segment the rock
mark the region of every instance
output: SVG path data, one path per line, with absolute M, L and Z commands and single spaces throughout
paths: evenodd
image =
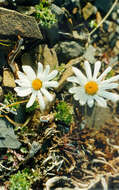
M 100 129 L 106 122 L 109 118 L 112 118 L 112 113 L 108 107 L 106 108 L 101 107 L 97 106 L 93 107 L 95 108 L 91 108 L 90 110 L 90 108 L 87 109 L 87 113 L 86 117 L 87 127 L 92 128 L 92 127 L 98 129 Z M 92 112 L 91 113 L 91 109 L 92 109 Z M 103 114 L 103 118 L 102 116 Z
M 51 70 L 56 69 L 57 69 L 58 65 L 58 61 L 56 53 L 54 49 L 52 48 L 48 48 L 48 46 L 46 45 L 39 46 L 40 49 L 39 50 L 39 55 L 38 59 L 40 60 L 37 60 L 42 62 L 44 66 L 49 65 L 50 65 Z
M 68 12 L 67 12 L 63 9 L 62 9 L 54 4 L 51 5 L 51 10 L 53 14 L 55 14 L 57 21 L 58 19 L 59 30 L 64 32 L 68 32 L 71 33 L 72 31 L 72 26 L 68 19 L 69 17 Z
M 59 84 L 57 88 L 56 87 L 56 92 L 59 93 L 65 85 L 67 82 L 67 78 L 73 75 L 74 73 L 72 69 L 72 66 L 76 66 L 78 64 L 82 61 L 82 57 L 78 57 L 78 58 L 73 59 L 69 61 L 65 66 L 64 64 L 64 70 L 61 77 L 59 81 L 58 80 Z
M 8 55 L 8 51 L 5 49 L 3 50 L 0 46 L 0 73 L 2 76 L 3 69 L 7 64 L 6 56 Z
M 54 2 L 57 6 L 66 8 L 70 13 L 72 13 L 74 9 L 74 8 L 78 7 L 76 8 L 80 9 L 80 0 L 62 0 L 58 1 L 60 0 L 55 0 L 55 2 Z
M 96 7 L 95 7 L 90 3 L 88 2 L 84 8 L 82 10 L 84 19 L 86 20 L 93 14 L 97 12 Z
M 37 70 L 37 66 L 36 61 L 33 55 L 32 54 L 33 50 L 32 53 L 30 50 L 29 52 L 25 52 L 21 57 L 22 66 L 23 65 L 28 65 L 32 67 L 36 72 Z
M 54 3 L 58 6 L 63 8 L 61 9 L 63 9 L 68 13 L 69 13 L 70 18 L 69 19 L 72 24 L 72 20 L 73 20 L 73 24 L 76 25 L 79 23 L 80 23 L 81 19 L 81 11 L 80 4 L 80 0 L 66 0 L 60 1 L 62 0 L 58 1 L 60 0 L 55 0 Z
M 63 42 L 62 42 L 56 45 L 55 48 L 58 58 L 59 62 L 62 63 L 66 63 L 71 59 L 81 56 L 83 54 L 84 48 L 78 43 L 80 42 L 72 41 L 65 41 Z
M 44 26 L 40 25 L 40 29 L 41 29 L 43 36 L 49 46 L 49 47 L 53 47 L 60 39 L 60 35 L 59 31 L 64 32 L 66 32 L 71 33 L 72 31 L 72 25 L 68 19 L 67 15 L 66 15 L 64 10 L 63 10 L 59 7 L 54 4 L 52 4 L 51 7 L 51 11 L 54 15 L 55 14 L 57 22 L 51 25 L 49 28 Z
M 116 12 L 113 12 L 112 15 L 112 19 L 115 21 L 116 20 L 118 16 Z
M 5 0 L 0 0 L 0 6 L 7 5 L 8 5 L 8 2 Z
M 14 77 L 12 73 L 9 69 L 4 69 L 3 74 L 3 82 L 2 86 L 7 87 L 11 87 L 12 88 L 16 87 L 15 80 L 14 82 Z
M 14 133 L 13 126 L 5 119 L 0 118 L 0 148 L 11 148 L 16 149 L 20 148 L 21 144 L 17 139 L 17 137 Z
M 119 35 L 119 25 L 117 25 L 116 27 L 116 31 Z
M 91 63 L 95 63 L 96 61 L 95 56 L 96 52 L 96 48 L 95 48 L 91 45 L 89 45 L 89 46 L 86 50 L 83 56 L 83 57 Z
M 59 36 L 58 31 L 59 31 L 59 27 L 58 23 L 56 23 L 52 25 L 48 28 L 47 26 L 40 26 L 41 31 L 44 38 L 44 39 L 48 45 L 48 46 L 52 48 L 59 40 Z
M 117 46 L 115 47 L 119 49 L 119 40 L 117 40 L 115 45 Z
M 113 49 L 113 51 L 115 56 L 119 56 L 119 48 L 117 48 L 116 45 Z
M 15 0 L 15 3 L 18 5 L 24 5 L 29 6 L 39 4 L 39 1 L 41 0 L 26 0 L 28 1 L 24 0 Z
M 99 9 L 104 12 L 107 12 L 111 7 L 113 3 L 113 0 L 108 0 L 108 2 L 107 4 L 107 0 L 95 0 L 95 6 Z
M 2 87 L 0 87 L 0 102 L 2 102 L 4 96 Z
M 0 35 L 11 36 L 15 36 L 20 35 L 21 37 L 34 38 L 38 39 L 42 39 L 42 36 L 36 21 L 34 17 L 24 15 L 12 10 L 10 10 L 3 8 L 0 7 Z
M 68 66 L 70 67 L 65 70 L 67 71 L 64 71 L 64 72 L 60 80 L 59 79 L 59 84 L 57 88 L 56 89 L 57 93 L 60 92 L 67 82 L 67 78 L 71 76 L 72 74 L 73 76 L 73 71 L 71 66 Z

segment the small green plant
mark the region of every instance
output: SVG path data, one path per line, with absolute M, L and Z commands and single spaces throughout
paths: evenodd
M 40 4 L 36 5 L 35 8 L 36 10 L 35 15 L 36 19 L 40 22 L 41 26 L 45 26 L 49 28 L 50 28 L 51 25 L 55 23 L 56 23 L 56 19 L 55 14 L 52 13 L 49 5 L 48 1 L 41 1 Z
M 23 172 L 18 171 L 18 173 L 14 175 L 11 176 L 10 181 L 10 185 L 9 189 L 12 190 L 29 190 L 30 188 L 30 183 L 28 179 L 29 179 L 29 175 L 27 171 L 24 170 Z
M 57 112 L 55 116 L 55 119 L 63 122 L 67 125 L 71 125 L 69 124 L 71 123 L 73 118 L 72 117 L 72 110 L 71 106 L 70 106 L 64 101 L 62 101 L 57 105 L 56 110 Z
M 10 105 L 11 103 L 12 107 L 11 105 L 10 108 L 11 111 L 15 111 L 19 108 L 19 104 L 16 104 L 17 100 L 17 98 L 12 92 L 8 92 L 8 93 L 4 95 L 4 102 L 3 100 L 4 105 Z M 13 105 L 12 106 L 12 104 L 13 104 Z
M 115 75 L 115 71 L 113 70 L 111 70 L 106 77 L 106 79 L 108 79 L 114 76 Z
M 90 28 L 96 28 L 97 26 L 97 24 L 95 20 L 91 20 L 89 23 Z

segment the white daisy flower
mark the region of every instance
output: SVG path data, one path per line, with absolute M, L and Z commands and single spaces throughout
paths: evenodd
M 43 110 L 45 109 L 45 104 L 43 95 L 44 96 L 51 102 L 53 100 L 53 96 L 48 92 L 47 88 L 57 87 L 58 86 L 58 82 L 54 81 L 50 81 L 57 75 L 58 71 L 57 70 L 53 70 L 50 74 L 49 71 L 50 71 L 50 67 L 51 66 L 47 65 L 43 72 L 43 66 L 39 61 L 38 66 L 38 68 L 37 75 L 34 71 L 30 66 L 22 66 L 24 73 L 18 71 L 18 75 L 19 79 L 14 81 L 21 87 L 15 87 L 14 89 L 17 93 L 18 96 L 23 97 L 27 96 L 31 94 L 31 96 L 26 106 L 27 108 L 33 105 L 34 102 L 37 96 L 40 105 L 40 109 Z
M 76 83 L 77 85 L 69 89 L 69 92 L 73 94 L 75 100 L 80 101 L 78 102 L 82 105 L 84 105 L 87 103 L 89 107 L 91 107 L 93 106 L 95 101 L 97 102 L 99 106 L 106 107 L 107 105 L 107 104 L 106 100 L 110 100 L 114 102 L 118 100 L 119 100 L 119 95 L 115 93 L 109 92 L 106 90 L 110 90 L 118 87 L 119 85 L 119 84 L 115 83 L 119 78 L 119 75 L 117 75 L 106 80 L 104 80 L 105 76 L 110 72 L 112 68 L 110 67 L 108 67 L 98 78 L 99 71 L 101 66 L 101 62 L 99 61 L 96 62 L 94 66 L 94 72 L 92 73 L 90 65 L 88 61 L 85 61 L 84 64 L 85 68 L 86 76 L 78 69 L 76 67 L 72 67 L 73 70 L 76 76 L 69 77 L 67 80 L 70 82 Z

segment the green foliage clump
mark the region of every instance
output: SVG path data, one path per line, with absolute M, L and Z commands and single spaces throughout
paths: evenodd
M 5 97 L 4 102 L 6 105 L 9 104 L 15 103 L 17 100 L 17 99 L 12 92 L 9 92 L 3 96 Z M 17 106 L 18 106 L 18 105 L 17 104 Z
M 36 110 L 36 109 L 38 106 L 38 102 L 36 100 L 31 107 L 27 108 L 26 107 L 26 112 L 31 112 L 35 110 Z
M 41 1 L 40 4 L 36 5 L 35 7 L 36 11 L 35 14 L 36 20 L 37 18 L 42 26 L 46 26 L 46 27 L 50 28 L 51 25 L 55 23 L 56 23 L 56 19 L 55 14 L 52 13 L 49 5 L 48 1 L 44 0 L 46 1 Z
M 10 181 L 10 185 L 9 189 L 12 190 L 29 190 L 30 188 L 30 183 L 28 179 L 29 179 L 29 175 L 27 171 L 23 171 L 23 172 L 18 171 L 18 173 L 14 175 L 11 176 Z
M 106 79 L 108 79 L 114 76 L 115 76 L 115 71 L 113 69 L 107 74 Z
M 89 23 L 90 28 L 96 28 L 97 26 L 97 24 L 95 20 L 91 20 Z
M 71 123 L 73 118 L 72 117 L 72 111 L 71 106 L 68 105 L 65 101 L 61 101 L 57 106 L 56 109 L 57 112 L 55 116 L 56 120 L 62 121 L 63 122 L 67 125 L 71 125 L 69 124 Z
M 19 104 L 15 103 L 17 102 L 17 98 L 16 97 L 12 92 L 8 92 L 8 93 L 4 95 L 4 99 L 3 103 L 6 105 L 14 104 L 11 106 L 10 105 L 10 110 L 15 111 L 19 108 Z

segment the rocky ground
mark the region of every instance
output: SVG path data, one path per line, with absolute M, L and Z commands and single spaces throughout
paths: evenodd
M 109 77 L 119 74 L 119 2 L 116 0 L 85 0 L 26 0 L 0 0 L 0 96 L 0 190 L 91 190 L 119 190 L 119 102 L 115 103 L 108 101 L 108 108 L 95 107 L 95 111 L 79 105 L 72 97 L 68 90 L 70 85 L 66 79 L 73 74 L 72 67 L 73 65 L 83 70 L 83 64 L 86 59 L 93 65 L 99 59 L 102 63 L 102 71 L 109 66 L 114 66 Z M 56 79 L 60 85 L 52 91 L 55 97 L 52 103 L 46 102 L 46 109 L 42 114 L 36 101 L 30 109 L 26 108 L 26 102 L 28 98 L 19 98 L 14 90 L 16 86 L 15 79 L 18 78 L 17 72 L 22 70 L 22 65 L 29 65 L 36 71 L 39 60 L 45 66 L 49 63 L 51 70 L 57 69 L 59 73 Z M 119 88 L 114 90 L 114 92 L 119 93 Z

